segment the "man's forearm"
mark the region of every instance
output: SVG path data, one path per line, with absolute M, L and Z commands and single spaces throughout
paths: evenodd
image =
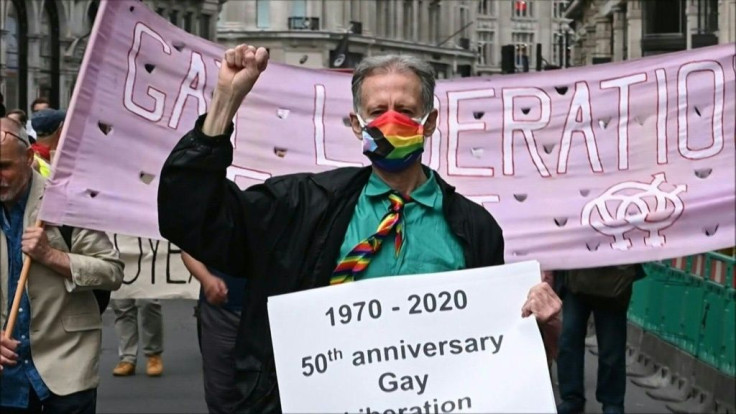
M 50 249 L 45 258 L 40 262 L 54 271 L 68 279 L 72 280 L 71 262 L 69 256 L 64 252 L 60 250 L 54 249 Z
M 233 118 L 237 112 L 242 99 L 235 97 L 230 94 L 226 94 L 215 92 L 202 128 L 202 131 L 205 135 L 213 137 L 225 133 Z
M 199 284 L 203 284 L 216 278 L 207 268 L 204 264 L 198 261 L 186 253 L 184 251 L 182 254 L 182 260 L 187 270 L 191 272 L 195 279 L 196 279 L 201 283 Z

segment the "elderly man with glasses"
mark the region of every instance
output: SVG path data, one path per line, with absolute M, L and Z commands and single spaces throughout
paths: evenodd
M 120 287 L 123 279 L 123 265 L 106 233 L 77 228 L 73 230 L 69 246 L 56 226 L 35 227 L 46 180 L 32 168 L 34 157 L 27 135 L 19 123 L 9 118 L 0 118 L 0 324 L 3 328 L 0 340 L 0 370 L 2 374 L 0 385 L 0 409 L 3 413 L 58 412 L 92 413 L 96 412 L 96 391 L 99 381 L 97 369 L 100 355 L 102 321 L 93 289 L 114 290 Z M 11 333 L 6 331 L 10 305 L 18 289 L 25 254 L 33 260 L 25 287 L 22 292 L 16 320 Z

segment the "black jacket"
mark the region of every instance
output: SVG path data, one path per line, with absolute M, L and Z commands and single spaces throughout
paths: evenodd
M 233 126 L 223 136 L 207 137 L 200 131 L 205 116 L 201 116 L 193 130 L 184 136 L 173 150 L 163 167 L 158 193 L 159 229 L 164 237 L 207 265 L 234 276 L 246 276 L 250 279 L 244 302 L 236 349 L 237 382 L 246 399 L 242 405 L 243 412 L 279 412 L 280 408 L 270 333 L 267 315 L 267 297 L 275 295 L 328 285 L 331 274 L 339 259 L 338 254 L 360 193 L 372 172 L 370 168 L 342 168 L 318 174 L 298 174 L 276 177 L 242 191 L 231 181 L 226 179 L 226 169 L 232 162 L 233 151 L 229 139 Z M 482 207 L 466 199 L 436 175 L 438 183 L 444 195 L 443 209 L 450 228 L 462 243 L 467 268 L 473 268 L 503 264 L 504 245 L 501 229 L 491 215 Z

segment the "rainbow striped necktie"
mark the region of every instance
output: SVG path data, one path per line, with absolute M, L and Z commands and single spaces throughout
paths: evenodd
M 357 275 L 367 268 L 371 260 L 380 248 L 383 242 L 390 234 L 393 229 L 395 229 L 395 255 L 398 257 L 403 241 L 402 211 L 405 203 L 412 200 L 405 200 L 399 193 L 391 192 L 388 197 L 390 203 L 388 211 L 381 221 L 375 233 L 357 244 L 338 264 L 333 273 L 330 282 L 331 285 L 354 281 Z

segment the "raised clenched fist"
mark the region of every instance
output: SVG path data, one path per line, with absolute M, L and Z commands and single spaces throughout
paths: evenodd
M 266 69 L 269 57 L 268 53 L 264 47 L 257 48 L 251 45 L 241 44 L 235 48 L 226 50 L 221 66 L 218 77 L 217 92 L 223 94 L 236 101 L 242 101 L 250 91 L 262 72 Z

